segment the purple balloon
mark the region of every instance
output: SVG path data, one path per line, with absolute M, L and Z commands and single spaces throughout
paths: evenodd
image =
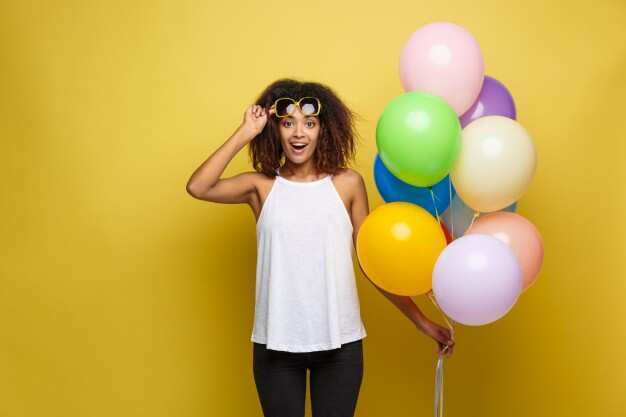
M 522 290 L 522 272 L 518 261 L 514 253 L 506 243 L 490 235 L 482 234 L 471 234 L 459 238 L 450 243 L 439 256 L 433 271 L 433 293 L 439 306 L 445 314 L 457 322 L 468 325 L 483 325 L 497 320 L 503 316 L 513 307 Z
M 485 75 L 481 91 L 478 97 L 474 103 L 460 118 L 461 127 L 463 128 L 468 124 L 477 119 L 484 116 L 495 115 L 504 116 L 516 120 L 516 110 L 514 101 L 512 96 L 506 87 L 499 81 L 489 76 Z

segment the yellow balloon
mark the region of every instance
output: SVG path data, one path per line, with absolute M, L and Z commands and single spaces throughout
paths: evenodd
M 428 211 L 417 205 L 406 202 L 391 202 L 380 206 L 370 212 L 359 229 L 356 245 L 357 257 L 367 277 L 377 286 L 390 293 L 409 296 L 424 294 L 432 289 L 432 273 L 438 257 L 447 245 L 443 230 L 437 220 Z

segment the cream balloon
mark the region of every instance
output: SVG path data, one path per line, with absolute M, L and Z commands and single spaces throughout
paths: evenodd
M 524 193 L 533 177 L 536 167 L 536 152 L 533 142 L 525 128 L 518 122 L 507 117 L 494 115 L 481 117 L 467 125 L 462 132 L 461 151 L 450 173 L 450 178 L 460 198 L 471 208 L 480 212 L 493 212 L 504 208 L 517 201 Z

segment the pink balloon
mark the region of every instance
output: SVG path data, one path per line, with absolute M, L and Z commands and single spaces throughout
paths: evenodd
M 455 24 L 446 22 L 436 22 L 424 26 L 413 33 L 405 44 L 401 52 L 399 69 L 401 82 L 405 91 L 418 91 L 430 93 L 441 97 L 454 109 L 459 116 L 466 112 L 478 98 L 481 90 L 484 78 L 484 61 L 479 45 L 472 35 L 463 28 Z
M 536 227 L 528 220 L 519 214 L 508 212 L 494 212 L 479 217 L 465 234 L 487 234 L 497 238 L 509 245 L 517 257 L 523 273 L 523 280 L 522 291 L 527 290 L 536 280 L 541 268 L 543 261 L 544 253 L 542 237 Z
M 461 237 L 449 244 L 440 255 L 435 265 L 433 273 L 433 293 L 438 305 L 447 316 L 460 323 L 468 325 L 482 325 L 495 321 L 503 316 L 513 307 L 521 292 L 522 274 L 518 261 L 509 246 L 498 239 L 486 234 L 474 234 Z

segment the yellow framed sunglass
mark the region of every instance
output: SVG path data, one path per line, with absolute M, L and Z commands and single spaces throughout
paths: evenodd
M 321 103 L 318 98 L 309 96 L 301 98 L 297 101 L 289 97 L 284 97 L 278 98 L 270 108 L 275 110 L 274 114 L 279 118 L 283 118 L 291 116 L 296 108 L 300 108 L 301 112 L 306 116 L 315 116 L 319 115 L 321 108 Z

